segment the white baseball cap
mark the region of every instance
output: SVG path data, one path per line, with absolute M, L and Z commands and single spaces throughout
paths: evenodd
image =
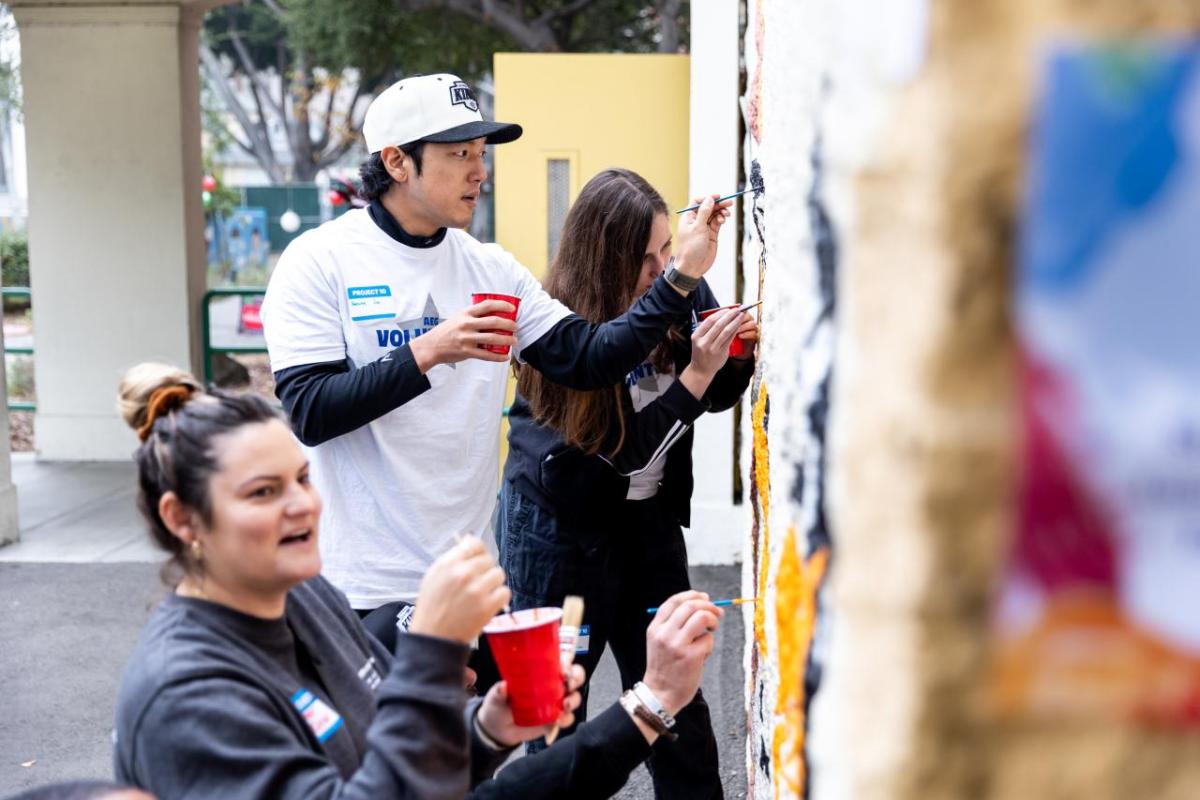
M 461 142 L 484 137 L 489 145 L 510 142 L 520 137 L 523 132 L 521 126 L 509 123 L 489 122 L 483 119 L 475 96 L 468 84 L 453 74 L 437 74 L 412 77 L 396 82 L 378 95 L 370 104 L 364 117 L 363 130 L 368 152 L 375 153 L 390 145 L 398 146 L 421 142 Z

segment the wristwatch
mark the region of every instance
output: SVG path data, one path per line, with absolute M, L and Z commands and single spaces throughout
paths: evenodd
M 678 735 L 672 732 L 661 716 L 648 708 L 634 690 L 630 689 L 619 698 L 619 702 L 623 709 L 633 717 L 643 722 L 660 737 L 673 741 L 677 740 Z
M 674 727 L 676 720 L 665 708 L 661 702 L 644 682 L 635 683 L 632 690 L 644 706 L 656 715 L 668 729 Z
M 674 257 L 668 263 L 665 275 L 665 280 L 680 290 L 689 293 L 695 290 L 699 285 L 700 279 L 689 276 L 682 273 L 674 266 Z

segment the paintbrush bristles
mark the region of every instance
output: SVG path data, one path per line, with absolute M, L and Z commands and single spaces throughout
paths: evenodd
M 577 627 L 581 624 L 583 615 L 584 605 L 583 599 L 578 596 L 568 596 L 564 599 L 563 610 L 562 625 Z
M 568 674 L 574 659 L 576 645 L 584 612 L 584 602 L 582 597 L 576 596 L 565 596 L 562 608 L 563 613 L 560 625 L 560 654 L 564 675 Z M 545 737 L 546 746 L 553 744 L 559 732 L 559 726 L 556 721 Z

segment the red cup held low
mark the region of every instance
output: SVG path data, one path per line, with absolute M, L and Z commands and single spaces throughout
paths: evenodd
M 565 689 L 559 646 L 559 630 L 562 613 L 560 608 L 547 607 L 523 610 L 497 616 L 483 629 L 502 678 L 506 681 L 510 705 L 515 724 L 527 727 L 547 725 L 555 721 L 562 711 Z

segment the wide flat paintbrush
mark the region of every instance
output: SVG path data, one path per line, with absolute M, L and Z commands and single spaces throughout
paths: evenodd
M 565 681 L 569 675 L 570 668 L 574 661 L 575 653 L 584 611 L 584 602 L 581 596 L 568 596 L 564 598 L 563 608 L 563 614 L 560 624 L 560 656 Z M 547 746 L 553 744 L 559 732 L 559 726 L 557 721 L 545 737 Z

